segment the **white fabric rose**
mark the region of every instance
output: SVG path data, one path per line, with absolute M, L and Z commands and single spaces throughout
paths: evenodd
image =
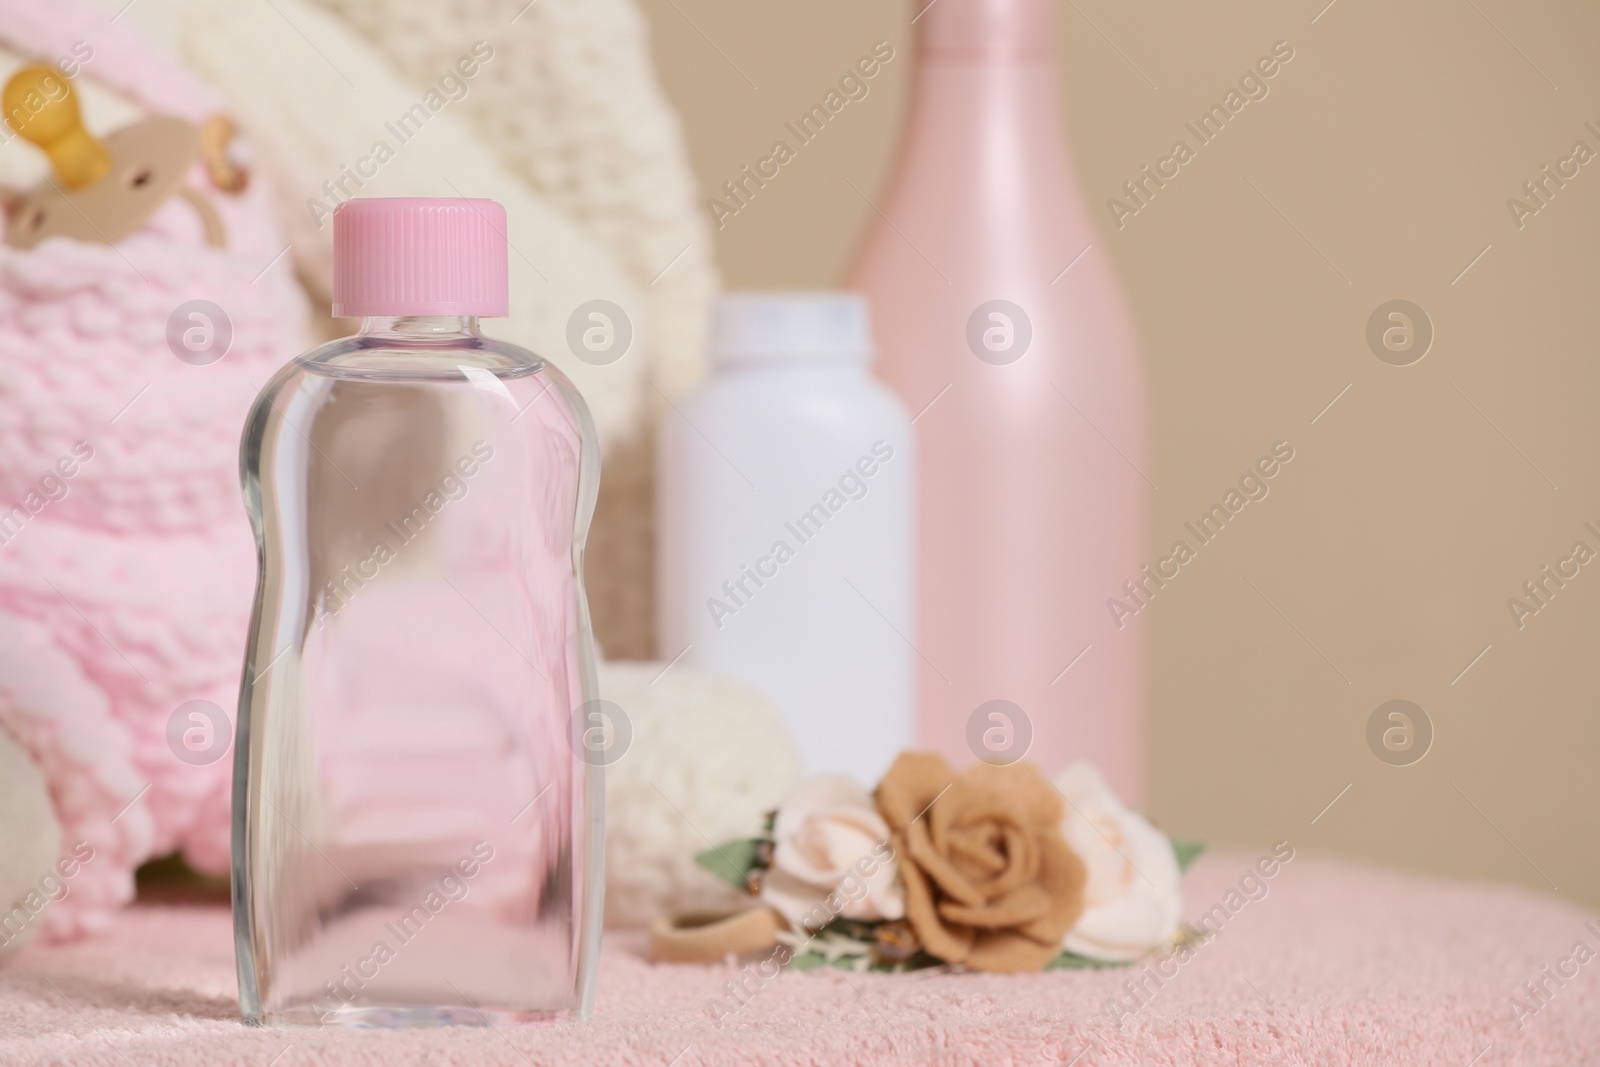
M 1085 911 L 1063 940 L 1064 949 L 1083 956 L 1108 961 L 1129 961 L 1170 940 L 1179 930 L 1181 906 L 1181 873 L 1171 841 L 1140 814 L 1128 808 L 1113 794 L 1094 765 L 1079 761 L 1054 778 L 1054 784 L 1068 802 L 1061 827 L 1064 838 L 1086 867 Z
M 785 916 L 796 930 L 817 928 L 836 916 L 868 921 L 903 918 L 904 898 L 898 883 L 898 869 L 889 841 L 889 830 L 866 791 L 847 775 L 828 775 L 807 780 L 779 807 L 773 830 L 774 844 L 773 862 L 761 882 L 760 898 Z

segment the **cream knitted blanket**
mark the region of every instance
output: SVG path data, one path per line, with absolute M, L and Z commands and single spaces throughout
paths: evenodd
M 639 436 L 648 407 L 690 384 L 701 374 L 707 305 L 717 286 L 707 226 L 698 211 L 675 117 L 654 83 L 642 18 L 630 0 L 551 0 L 527 7 L 467 1 L 437 4 L 276 0 L 271 4 L 221 4 L 198 0 L 142 0 L 128 7 L 127 16 L 216 87 L 263 153 L 259 165 L 272 176 L 299 270 L 315 297 L 326 297 L 331 273 L 331 206 L 350 195 L 473 195 L 501 200 L 510 216 L 512 315 L 496 332 L 553 360 L 584 392 L 608 452 L 618 441 Z M 635 335 L 626 356 L 604 365 L 577 357 L 569 343 L 568 323 L 579 306 L 600 298 L 622 307 Z

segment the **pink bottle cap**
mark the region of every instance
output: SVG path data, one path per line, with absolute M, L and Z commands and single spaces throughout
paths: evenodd
M 400 198 L 355 198 L 339 204 L 334 211 L 334 264 L 332 286 L 332 314 L 337 317 L 444 315 L 496 317 L 508 314 L 508 264 L 505 209 L 489 199 L 404 197 Z

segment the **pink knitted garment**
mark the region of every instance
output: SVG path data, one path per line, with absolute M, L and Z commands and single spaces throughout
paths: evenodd
M 1600 959 L 1592 959 L 1559 985 L 1546 978 L 1581 940 L 1600 948 L 1579 907 L 1527 891 L 1407 877 L 1301 855 L 1268 882 L 1270 893 L 1239 908 L 1217 935 L 1159 987 L 1138 968 L 1021 975 L 954 974 L 935 970 L 900 976 L 817 971 L 753 980 L 743 966 L 652 965 L 639 958 L 639 940 L 609 936 L 601 959 L 596 1016 L 587 1024 L 383 1032 L 336 1029 L 254 1030 L 238 1021 L 231 930 L 226 909 L 133 908 L 121 914 L 107 937 L 72 946 L 31 946 L 0 970 L 0 1067 L 71 1063 L 76 1067 L 263 1065 L 579 1067 L 606 1064 L 652 1067 L 872 1065 L 1007 1067 L 1149 1067 L 1314 1064 L 1320 1067 L 1578 1067 L 1600 1061 Z M 1235 889 L 1254 855 L 1204 856 L 1185 879 L 1186 916 L 1195 921 Z M 1543 980 L 1550 991 L 1537 1011 L 1518 1020 L 1511 998 L 1528 999 L 1524 984 Z M 1147 988 L 1142 1010 L 1118 1016 L 1106 1004 L 1127 1005 L 1130 980 Z
M 168 718 L 187 700 L 210 700 L 233 717 L 254 579 L 254 546 L 240 500 L 237 456 L 242 422 L 258 387 L 302 346 L 307 311 L 260 181 L 237 197 L 214 189 L 197 163 L 188 182 L 211 200 L 227 228 L 227 248 L 208 247 L 193 206 L 174 197 L 142 229 L 113 248 L 53 238 L 30 252 L 0 246 L 0 721 L 45 772 L 62 826 L 63 853 L 86 841 L 95 853 L 44 917 L 44 934 L 58 937 L 104 926 L 110 910 L 132 898 L 132 870 L 143 860 L 180 849 L 202 870 L 221 871 L 228 867 L 230 757 L 197 767 L 177 758 L 167 744 Z M 50 62 L 83 40 L 94 48 L 79 77 L 106 83 L 149 109 L 197 122 L 217 110 L 216 98 L 99 7 L 76 0 L 0 0 L 0 40 Z M 234 331 L 226 356 L 204 367 L 181 362 L 167 346 L 168 319 L 180 305 L 199 298 L 222 307 Z

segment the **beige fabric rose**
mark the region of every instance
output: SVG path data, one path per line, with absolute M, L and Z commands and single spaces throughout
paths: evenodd
M 901 918 L 904 913 L 903 897 L 896 883 L 896 865 L 889 844 L 889 830 L 866 791 L 847 775 L 828 775 L 805 781 L 779 808 L 775 822 L 773 862 L 761 881 L 760 898 L 783 914 L 794 929 L 816 929 L 838 915 L 866 921 Z
M 1062 800 L 1040 771 L 1023 762 L 1003 767 L 978 762 L 957 775 L 941 757 L 927 753 L 903 753 L 876 790 L 879 809 L 892 831 L 904 886 L 906 915 L 927 951 L 944 960 L 984 971 L 1039 971 L 1060 952 L 1063 938 L 1082 912 L 1086 869 L 1061 836 Z
M 1170 840 L 1138 813 L 1124 806 L 1106 784 L 1097 768 L 1079 761 L 1054 778 L 1054 784 L 1067 803 L 1060 831 L 1086 868 L 1085 911 L 1063 940 L 1063 947 L 1080 955 L 1107 961 L 1129 961 L 1174 938 L 1180 926 L 1181 872 Z

